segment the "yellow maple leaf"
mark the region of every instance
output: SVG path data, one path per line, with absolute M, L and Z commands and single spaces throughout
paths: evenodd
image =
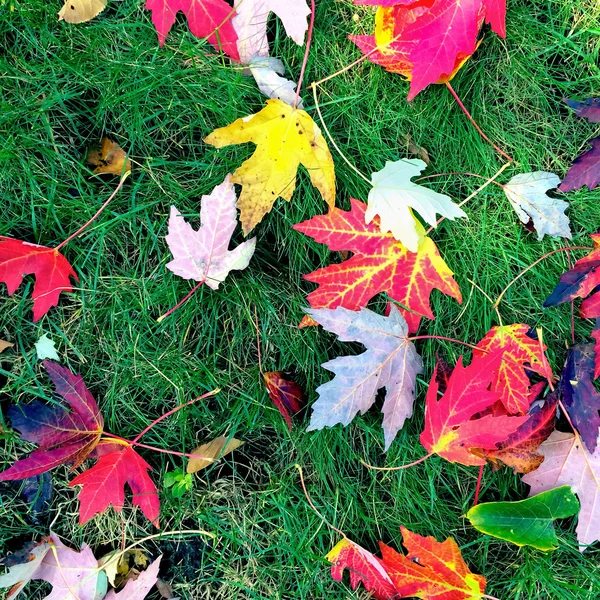
M 271 209 L 278 196 L 289 201 L 295 189 L 297 169 L 301 163 L 308 171 L 312 184 L 317 188 L 328 205 L 333 207 L 335 202 L 335 177 L 333 161 L 325 140 L 319 128 L 304 110 L 294 108 L 281 100 L 273 99 L 266 102 L 266 107 L 256 114 L 241 118 L 226 127 L 218 129 L 205 138 L 205 142 L 218 148 L 233 144 L 253 142 L 257 147 L 253 155 L 232 174 L 231 182 L 242 185 L 242 191 L 237 203 L 244 232 L 246 236 Z

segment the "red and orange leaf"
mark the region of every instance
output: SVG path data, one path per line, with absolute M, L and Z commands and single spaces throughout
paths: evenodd
M 80 376 L 53 362 L 46 360 L 44 364 L 50 378 L 55 385 L 56 391 L 66 402 L 69 408 L 58 405 L 47 406 L 38 401 L 28 405 L 11 405 L 7 412 L 13 427 L 19 431 L 23 440 L 35 443 L 39 446 L 26 458 L 20 460 L 0 474 L 0 481 L 25 479 L 48 471 L 62 464 L 73 463 L 75 467 L 81 464 L 99 442 L 103 429 L 103 418 L 94 399 Z
M 472 466 L 485 464 L 485 460 L 471 452 L 472 448 L 495 449 L 497 443 L 502 442 L 527 420 L 527 417 L 497 416 L 490 414 L 477 418 L 472 418 L 494 404 L 499 398 L 498 392 L 490 390 L 491 384 L 499 370 L 502 359 L 502 351 L 489 353 L 481 358 L 474 358 L 469 367 L 463 367 L 461 356 L 449 379 L 445 394 L 438 400 L 437 366 L 434 372 L 427 392 L 426 401 L 425 428 L 420 437 L 421 444 L 431 453 L 435 453 L 450 461 Z
M 512 434 L 504 441 L 497 444 L 497 450 L 482 450 L 481 454 L 495 465 L 501 463 L 513 468 L 515 473 L 528 473 L 538 468 L 544 459 L 543 455 L 537 451 L 539 447 L 550 435 L 554 429 L 555 418 L 558 401 L 558 394 L 556 390 L 547 397 L 543 406 L 537 406 L 532 409 L 526 421 Z M 546 385 L 542 381 L 541 386 Z
M 524 414 L 528 411 L 530 404 L 530 382 L 526 369 L 536 372 L 550 381 L 552 377 L 552 372 L 547 359 L 542 355 L 546 348 L 530 334 L 530 328 L 523 324 L 510 325 L 493 327 L 477 345 L 478 351 L 473 352 L 475 357 L 481 357 L 486 353 L 498 351 L 502 353 L 501 363 L 497 374 L 492 383 L 492 390 L 498 392 L 501 400 L 508 414 Z
M 343 539 L 325 556 L 332 564 L 331 571 L 332 578 L 336 581 L 342 581 L 344 569 L 348 569 L 350 576 L 350 584 L 353 590 L 357 588 L 358 584 L 362 583 L 366 590 L 372 593 L 375 600 L 388 600 L 398 597 L 396 590 L 380 559 L 368 551 L 348 539 Z
M 269 396 L 285 420 L 290 431 L 292 430 L 292 421 L 291 416 L 299 412 L 304 403 L 304 396 L 302 391 L 297 383 L 285 377 L 282 371 L 264 373 L 264 380 Z
M 0 281 L 6 284 L 9 297 L 13 294 L 21 284 L 25 275 L 34 274 L 36 279 L 32 296 L 34 303 L 33 315 L 35 323 L 48 312 L 50 308 L 58 304 L 60 292 L 72 292 L 70 277 L 78 281 L 78 277 L 70 264 L 62 254 L 55 249 L 41 246 L 6 237 L 0 235 Z
M 558 283 L 552 293 L 545 301 L 543 306 L 548 307 L 571 301 L 579 297 L 583 298 L 590 296 L 581 304 L 580 315 L 585 318 L 595 318 L 600 317 L 600 292 L 596 291 L 596 287 L 600 285 L 600 233 L 590 235 L 593 241 L 593 250 L 586 256 L 578 260 L 571 269 L 562 274 Z
M 416 597 L 425 600 L 479 600 L 485 595 L 486 579 L 480 575 L 473 574 L 465 563 L 458 546 L 451 537 L 440 543 L 431 536 L 423 537 L 402 527 L 403 544 L 409 552 L 406 556 L 398 553 L 392 548 L 380 541 L 383 563 L 397 591 L 396 598 Z
M 125 484 L 129 485 L 133 495 L 132 501 L 135 506 L 139 506 L 146 517 L 157 527 L 160 508 L 160 504 L 157 490 L 152 480 L 147 473 L 151 468 L 141 456 L 134 451 L 131 445 L 124 443 L 119 448 L 110 442 L 109 452 L 105 453 L 100 452 L 101 456 L 95 465 L 77 476 L 69 485 L 73 487 L 77 485 L 83 486 L 78 496 L 80 503 L 80 524 L 83 525 L 97 514 L 103 513 L 111 504 L 118 513 L 124 508 Z
M 318 289 L 310 293 L 307 298 L 312 308 L 335 308 L 340 306 L 354 311 L 366 306 L 370 299 L 380 292 L 386 292 L 394 300 L 408 309 L 403 311 L 403 317 L 409 315 L 408 321 L 411 332 L 415 330 L 418 320 L 413 313 L 435 319 L 429 301 L 432 290 L 437 289 L 461 302 L 461 294 L 452 272 L 441 257 L 434 243 L 429 237 L 422 236 L 417 253 L 410 252 L 389 233 L 381 233 L 377 217 L 368 226 L 365 222 L 366 203 L 351 198 L 351 211 L 346 211 L 333 207 L 329 212 L 293 226 L 297 230 L 328 246 L 331 251 L 347 250 L 353 253 L 352 257 L 339 264 L 333 264 L 304 276 L 306 280 L 319 284 Z

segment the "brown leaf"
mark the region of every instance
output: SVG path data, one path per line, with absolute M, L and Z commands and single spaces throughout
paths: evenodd
M 408 151 L 412 154 L 419 157 L 422 160 L 428 165 L 430 164 L 430 159 L 428 153 L 426 149 L 415 144 L 410 134 L 404 134 L 404 142 L 406 143 Z
M 123 173 L 131 170 L 131 162 L 124 151 L 116 142 L 112 142 L 108 137 L 104 137 L 100 143 L 100 147 L 92 148 L 88 151 L 87 162 L 96 167 L 92 172 L 96 174 L 114 174 L 119 176 Z
M 186 471 L 189 474 L 197 472 L 205 468 L 231 452 L 241 446 L 244 442 L 234 438 L 230 438 L 222 436 L 199 446 L 192 451 L 191 454 L 198 455 L 206 458 L 191 458 L 188 463 Z
M 156 586 L 158 591 L 162 597 L 168 600 L 172 600 L 175 598 L 174 591 L 171 585 L 161 579 L 157 579 Z
M 14 344 L 3 340 L 0 340 L 0 353 L 1 353 L 8 348 L 10 348 L 14 346 Z

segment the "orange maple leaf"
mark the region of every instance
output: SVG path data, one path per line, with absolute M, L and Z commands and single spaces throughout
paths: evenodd
M 366 306 L 370 299 L 380 292 L 384 292 L 407 309 L 402 311 L 409 325 L 409 332 L 417 330 L 421 316 L 434 319 L 429 299 L 434 288 L 462 302 L 461 294 L 452 272 L 440 255 L 433 241 L 428 236 L 422 236 L 416 253 L 410 252 L 389 233 L 381 233 L 377 217 L 369 224 L 365 223 L 366 203 L 351 198 L 351 211 L 346 211 L 333 207 L 329 212 L 293 226 L 295 230 L 302 232 L 321 243 L 327 244 L 330 250 L 337 251 L 347 250 L 354 253 L 352 257 L 339 264 L 332 264 L 303 277 L 309 281 L 319 284 L 318 289 L 310 293 L 307 298 L 312 308 L 335 308 L 340 306 L 354 311 Z

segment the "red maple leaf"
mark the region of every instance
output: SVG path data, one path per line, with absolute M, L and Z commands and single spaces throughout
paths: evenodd
M 586 185 L 591 192 L 600 182 L 600 137 L 589 140 L 589 142 L 593 147 L 579 156 L 574 162 L 566 174 L 564 179 L 558 189 L 562 192 L 567 192 L 574 191 Z
M 499 392 L 489 390 L 493 381 L 500 368 L 503 352 L 491 352 L 480 358 L 474 358 L 470 366 L 464 368 L 460 357 L 448 381 L 446 393 L 438 401 L 437 365 L 430 382 L 426 398 L 425 428 L 420 437 L 421 444 L 431 453 L 435 453 L 450 461 L 470 466 L 484 465 L 486 460 L 470 452 L 472 448 L 495 449 L 497 443 L 502 442 L 527 420 L 527 417 L 515 417 L 500 415 L 487 414 L 478 418 L 472 418 L 494 404 L 499 398 Z
M 51 307 L 56 306 L 61 292 L 72 292 L 70 277 L 78 281 L 78 277 L 70 264 L 62 254 L 55 249 L 37 245 L 7 237 L 0 236 L 0 281 L 6 284 L 9 296 L 13 294 L 21 284 L 25 275 L 34 274 L 36 278 L 32 296 L 34 303 L 34 323 L 46 314 Z
M 157 490 L 152 480 L 147 473 L 151 468 L 146 462 L 133 448 L 129 443 L 117 444 L 109 440 L 106 445 L 102 444 L 96 448 L 96 455 L 100 457 L 96 464 L 79 475 L 69 484 L 70 488 L 79 485 L 83 486 L 78 496 L 80 503 L 80 515 L 79 524 L 83 525 L 97 514 L 102 513 L 111 505 L 117 512 L 121 512 L 124 506 L 125 488 L 127 482 L 132 492 L 132 504 L 140 507 L 144 515 L 157 527 L 159 526 L 158 518 L 160 509 L 160 504 Z
M 44 364 L 50 378 L 55 385 L 57 393 L 64 398 L 70 408 L 57 405 L 50 407 L 38 401 L 28 405 L 11 405 L 6 412 L 14 428 L 20 432 L 23 440 L 35 443 L 39 446 L 27 458 L 21 459 L 0 474 L 0 481 L 25 479 L 48 471 L 62 464 L 73 463 L 75 467 L 81 464 L 89 455 L 98 443 L 103 432 L 103 418 L 94 399 L 85 385 L 81 376 L 72 374 L 68 369 L 50 361 L 46 360 Z
M 552 377 L 552 372 L 548 362 L 543 353 L 547 348 L 529 334 L 531 328 L 523 323 L 510 325 L 493 327 L 477 345 L 478 350 L 474 351 L 474 357 L 480 357 L 487 353 L 499 350 L 502 354 L 502 360 L 498 371 L 492 383 L 492 390 L 500 393 L 500 399 L 508 414 L 523 414 L 528 411 L 530 404 L 530 382 L 526 369 L 536 372 L 550 381 Z
M 354 253 L 352 257 L 339 264 L 332 264 L 303 277 L 309 281 L 319 284 L 318 289 L 310 293 L 307 298 L 312 308 L 334 308 L 340 306 L 354 311 L 366 306 L 370 299 L 380 292 L 387 292 L 390 297 L 408 309 L 402 311 L 408 322 L 411 332 L 415 331 L 421 316 L 434 319 L 429 299 L 434 288 L 462 302 L 461 294 L 452 272 L 441 257 L 433 241 L 428 237 L 423 237 L 416 253 L 410 252 L 389 233 L 381 233 L 377 217 L 369 224 L 365 223 L 366 203 L 351 198 L 351 211 L 346 211 L 333 207 L 326 215 L 319 215 L 292 227 L 321 243 L 327 244 L 330 250 L 337 251 L 347 250 Z
M 160 45 L 163 45 L 170 30 L 176 19 L 177 12 L 181 11 L 186 15 L 191 33 L 198 38 L 206 38 L 217 50 L 221 50 L 238 62 L 240 59 L 237 44 L 237 35 L 232 23 L 232 17 L 236 14 L 232 7 L 223 0 L 147 0 L 146 9 L 152 11 L 152 20 L 156 28 Z
M 297 383 L 289 379 L 285 378 L 282 371 L 264 373 L 264 380 L 269 396 L 285 420 L 290 431 L 292 430 L 292 424 L 291 415 L 295 414 L 300 411 L 304 402 L 303 393 Z
M 380 5 L 388 7 L 394 6 L 393 11 L 388 11 L 399 24 L 387 25 L 393 31 L 387 48 L 405 56 L 410 67 L 411 83 L 409 101 L 428 85 L 452 74 L 459 63 L 475 51 L 477 44 L 477 36 L 482 22 L 490 23 L 493 31 L 502 37 L 506 35 L 505 26 L 506 0 L 434 0 L 430 2 L 386 2 L 382 4 L 381 0 L 358 0 L 358 4 Z

